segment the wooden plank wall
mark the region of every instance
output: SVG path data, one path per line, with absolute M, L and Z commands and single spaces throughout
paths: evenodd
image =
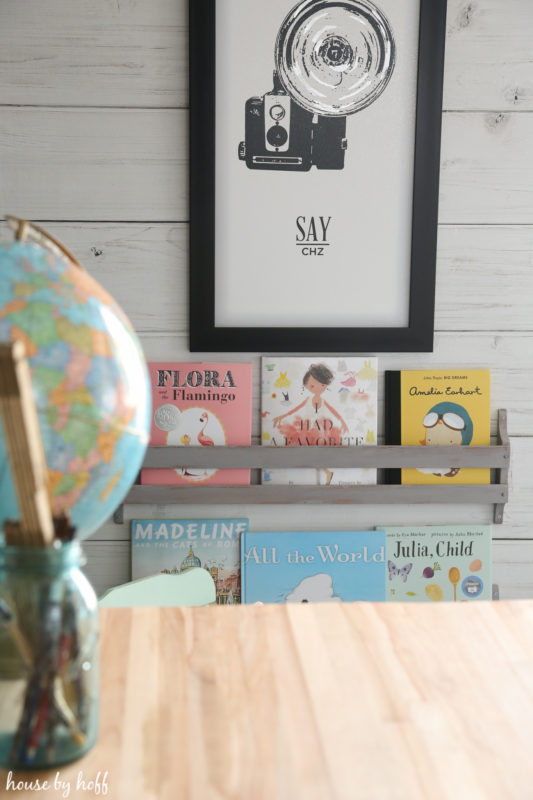
M 138 328 L 149 359 L 187 359 L 187 94 L 187 17 L 185 0 L 1 0 L 0 17 L 0 210 L 43 222 L 119 300 Z M 433 355 L 380 355 L 380 369 L 459 365 L 491 368 L 493 377 L 493 423 L 497 407 L 507 407 L 512 441 L 511 497 L 503 526 L 495 528 L 495 577 L 505 598 L 533 596 L 533 111 L 533 12 L 530 0 L 449 0 L 444 100 L 435 347 Z M 249 516 L 253 529 L 360 528 L 382 523 L 491 522 L 491 509 L 484 507 L 277 507 L 210 508 L 212 514 Z M 129 578 L 129 527 L 108 522 L 87 542 L 88 572 L 98 591 Z M 206 508 L 146 507 L 139 516 L 203 516 Z M 259 353 L 226 356 L 259 366 Z M 256 372 L 255 407 L 258 419 L 259 385 Z

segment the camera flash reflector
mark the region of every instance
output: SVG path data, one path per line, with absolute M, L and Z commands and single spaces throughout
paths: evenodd
M 281 25 L 275 47 L 275 61 L 279 77 L 284 88 L 305 110 L 324 116 L 336 116 L 352 114 L 363 109 L 376 100 L 385 88 L 393 72 L 395 59 L 395 46 L 391 28 L 384 14 L 369 0 L 305 0 L 294 7 Z

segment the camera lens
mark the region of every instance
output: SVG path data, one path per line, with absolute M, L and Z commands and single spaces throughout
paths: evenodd
M 276 104 L 270 108 L 270 114 L 271 118 L 277 121 L 283 119 L 286 113 L 284 108 L 280 104 Z
M 280 82 L 287 93 L 306 110 L 322 116 L 344 116 L 362 110 L 376 100 L 387 86 L 393 72 L 395 60 L 395 45 L 393 33 L 386 17 L 370 0 L 302 0 L 289 13 L 280 27 L 275 48 L 275 61 Z
M 288 136 L 287 130 L 283 127 L 279 125 L 274 125 L 267 131 L 266 136 L 268 143 L 273 147 L 281 147 L 287 142 Z

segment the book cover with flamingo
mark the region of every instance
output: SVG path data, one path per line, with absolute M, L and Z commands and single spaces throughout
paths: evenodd
M 262 444 L 268 446 L 351 446 L 376 444 L 377 434 L 377 359 L 370 357 L 328 357 L 310 357 L 262 358 Z M 305 485 L 348 485 L 376 483 L 376 470 L 359 468 L 282 469 L 263 470 L 263 483 Z
M 229 445 L 251 445 L 252 364 L 239 364 L 192 362 L 163 363 L 148 363 L 152 392 L 152 418 L 150 446 L 205 447 Z M 175 469 L 141 469 L 141 484 L 169 485 L 250 484 L 250 469 L 228 469 L 190 468 L 177 464 Z

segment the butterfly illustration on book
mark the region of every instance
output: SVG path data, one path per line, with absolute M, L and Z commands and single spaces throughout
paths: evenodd
M 408 574 L 409 574 L 412 568 L 413 564 L 409 563 L 400 568 L 395 563 L 388 559 L 388 572 L 389 580 L 399 576 L 404 583 L 407 581 Z

